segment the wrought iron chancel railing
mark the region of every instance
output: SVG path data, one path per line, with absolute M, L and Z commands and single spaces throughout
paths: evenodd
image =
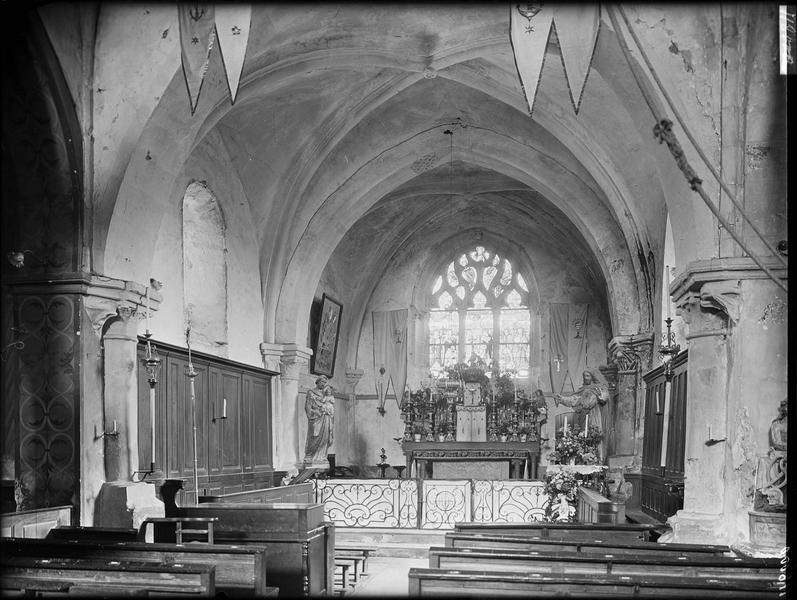
M 456 522 L 524 522 L 544 520 L 548 499 L 543 482 L 524 480 L 437 480 L 395 479 L 385 480 L 363 479 L 316 480 L 316 502 L 324 505 L 325 517 L 340 527 L 387 527 L 433 529 L 452 529 Z

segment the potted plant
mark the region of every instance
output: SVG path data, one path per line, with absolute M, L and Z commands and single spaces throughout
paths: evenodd
M 422 438 L 425 429 L 423 423 L 417 422 L 413 426 L 413 436 L 415 442 L 420 442 Z
M 526 426 L 522 426 L 519 428 L 518 435 L 519 433 L 520 442 L 525 442 L 528 440 L 528 436 L 530 432 L 530 428 Z

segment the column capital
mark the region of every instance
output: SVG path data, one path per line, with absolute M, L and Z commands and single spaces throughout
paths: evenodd
M 280 373 L 281 373 L 281 359 L 283 352 L 284 345 L 271 343 L 261 342 L 259 346 L 265 369 Z
M 362 378 L 364 374 L 364 370 L 348 367 L 345 374 L 346 380 L 346 392 L 351 395 L 355 395 L 355 389 L 359 382 Z
M 617 367 L 617 373 L 620 374 L 645 370 L 651 366 L 653 352 L 654 332 L 616 336 L 610 340 L 608 347 L 611 363 Z
M 313 352 L 311 348 L 300 346 L 294 343 L 282 344 L 282 350 L 281 367 L 282 365 L 281 375 L 283 379 L 298 380 L 301 372 L 308 364 Z

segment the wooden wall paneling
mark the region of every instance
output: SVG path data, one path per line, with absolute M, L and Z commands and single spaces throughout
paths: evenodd
M 223 473 L 239 473 L 243 471 L 243 467 L 241 445 L 242 441 L 241 430 L 242 419 L 241 406 L 242 373 L 238 372 L 227 372 L 222 373 L 222 397 L 217 405 L 220 412 L 225 399 L 227 418 L 217 422 L 221 432 L 221 443 L 219 447 L 221 457 L 221 469 Z
M 272 426 L 271 422 L 272 402 L 268 379 L 252 379 L 252 390 L 253 422 L 253 465 L 255 470 L 262 470 L 272 467 Z
M 253 385 L 254 379 L 250 374 L 243 373 L 241 381 L 241 427 L 242 469 L 245 473 L 254 471 L 254 441 L 255 419 L 253 400 Z M 245 481 L 244 486 L 244 490 L 250 489 Z

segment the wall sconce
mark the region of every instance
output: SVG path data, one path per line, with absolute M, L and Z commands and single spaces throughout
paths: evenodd
M 671 381 L 673 376 L 671 365 L 672 358 L 680 352 L 680 346 L 675 343 L 675 338 L 674 334 L 671 330 L 672 319 L 669 316 L 665 321 L 667 329 L 666 333 L 663 337 L 663 341 L 658 350 L 662 358 L 665 368 L 664 374 L 667 381 Z

